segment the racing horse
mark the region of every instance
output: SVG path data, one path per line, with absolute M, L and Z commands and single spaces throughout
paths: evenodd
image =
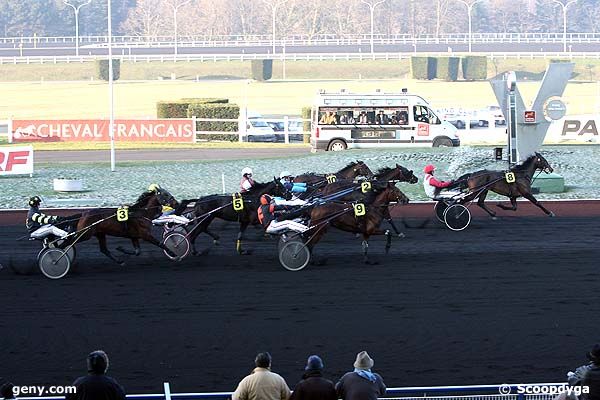
M 130 205 L 127 209 L 128 218 L 123 222 L 119 222 L 117 218 L 118 209 L 110 209 L 106 210 L 100 209 L 90 210 L 82 213 L 76 224 L 76 232 L 70 240 L 71 243 L 85 241 L 94 237 L 98 239 L 100 251 L 113 261 L 123 266 L 124 262 L 113 255 L 108 249 L 106 236 L 129 238 L 133 245 L 135 252 L 130 253 L 122 249 L 118 249 L 125 253 L 139 255 L 141 251 L 139 240 L 141 239 L 163 249 L 171 255 L 171 251 L 151 235 L 152 219 L 156 218 L 161 215 L 163 206 L 178 208 L 179 204 L 167 190 L 161 188 L 154 191 L 148 191 L 141 194 L 134 204 Z
M 372 203 L 365 205 L 366 211 L 364 216 L 355 216 L 353 205 L 349 204 L 329 203 L 314 207 L 310 213 L 311 224 L 316 230 L 307 241 L 307 245 L 311 250 L 322 237 L 325 233 L 328 225 L 332 226 L 343 231 L 361 234 L 363 238 L 362 244 L 363 260 L 366 264 L 370 264 L 368 256 L 369 237 L 375 235 L 386 235 L 386 254 L 391 246 L 391 238 L 389 235 L 389 231 L 380 229 L 381 223 L 389 214 L 390 203 L 394 202 L 402 204 L 407 204 L 409 200 L 407 196 L 403 193 L 392 183 L 388 183 L 383 190 L 375 194 Z
M 186 205 L 191 202 L 196 202 L 193 211 L 193 215 L 198 221 L 198 225 L 193 228 L 189 233 L 188 238 L 192 245 L 192 254 L 199 255 L 195 247 L 195 241 L 199 234 L 203 232 L 212 237 L 215 244 L 218 244 L 219 236 L 209 230 L 209 226 L 214 219 L 218 218 L 228 221 L 239 222 L 239 230 L 236 242 L 236 249 L 239 254 L 250 254 L 250 251 L 243 250 L 242 246 L 243 234 L 249 225 L 255 225 L 259 223 L 257 213 L 260 197 L 264 194 L 270 194 L 274 196 L 284 196 L 285 190 L 279 178 L 274 178 L 273 181 L 262 183 L 255 183 L 249 191 L 240 193 L 243 203 L 243 208 L 240 210 L 235 210 L 233 206 L 233 199 L 232 195 L 211 195 L 192 200 L 183 200 L 181 205 Z
M 335 180 L 339 180 L 343 179 L 352 180 L 359 176 L 373 177 L 373 173 L 367 165 L 362 161 L 358 160 L 355 162 L 351 162 L 337 172 L 330 174 L 326 174 L 306 173 L 294 177 L 294 182 L 299 183 L 305 183 L 310 186 L 316 186 L 318 187 L 323 186 L 330 182 L 333 179 L 327 177 L 335 176 Z
M 524 197 L 542 210 L 542 211 L 552 218 L 555 214 L 544 207 L 532 194 L 531 187 L 535 171 L 540 170 L 540 172 L 551 173 L 553 169 L 542 155 L 536 152 L 520 163 L 513 166 L 508 172 L 504 171 L 498 171 L 482 170 L 470 174 L 464 175 L 458 180 L 462 189 L 467 189 L 473 194 L 464 199 L 468 201 L 477 198 L 477 202 L 478 206 L 485 210 L 490 216 L 495 217 L 496 213 L 489 209 L 484 202 L 489 191 L 508 197 L 511 202 L 511 207 L 500 204 L 496 204 L 500 208 L 506 210 L 517 211 L 517 197 Z M 507 179 L 508 173 L 514 173 L 514 179 Z
M 384 167 L 380 169 L 374 174 L 373 179 L 374 182 L 384 182 L 386 183 L 391 181 L 406 182 L 413 184 L 418 183 L 418 178 L 414 175 L 413 171 L 406 168 L 396 163 L 395 167 Z M 322 191 L 322 195 L 330 195 L 353 186 L 357 189 L 362 189 L 360 190 L 355 190 L 336 200 L 343 201 L 365 201 L 365 192 L 361 183 L 355 184 L 353 182 L 345 181 L 338 181 L 326 186 Z M 389 213 L 389 209 L 385 209 L 386 213 L 385 219 L 391 226 L 396 234 L 400 237 L 405 236 L 399 230 L 393 221 Z

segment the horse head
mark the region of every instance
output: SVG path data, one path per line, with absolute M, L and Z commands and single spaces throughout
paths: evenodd
M 549 163 L 541 154 L 536 152 L 533 157 L 535 157 L 534 164 L 535 168 L 540 170 L 546 173 L 551 173 L 553 172 L 553 168 L 551 167 Z
M 406 168 L 396 163 L 396 170 L 398 170 L 401 174 L 398 179 L 402 181 L 405 181 L 411 184 L 414 184 L 418 182 L 418 178 L 414 175 L 413 171 Z
M 367 165 L 363 161 L 357 160 L 357 161 L 354 165 L 353 171 L 354 173 L 354 177 L 359 176 L 364 176 L 369 178 L 373 177 L 373 173 Z

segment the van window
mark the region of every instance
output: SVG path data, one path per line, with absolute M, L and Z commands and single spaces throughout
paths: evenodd
M 253 127 L 269 127 L 267 123 L 263 120 L 250 120 L 250 124 L 251 123 Z
M 429 111 L 426 106 L 414 105 L 413 108 L 414 117 L 414 121 L 417 122 L 429 123 Z

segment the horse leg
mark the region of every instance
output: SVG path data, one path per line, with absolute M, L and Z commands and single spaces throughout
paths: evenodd
M 244 250 L 242 247 L 243 234 L 250 223 L 244 221 L 240 223 L 240 230 L 237 237 L 236 244 L 236 249 L 239 255 L 248 255 L 252 254 L 252 250 Z
M 502 204 L 497 204 L 498 207 L 504 210 L 512 211 L 516 211 L 517 209 L 517 204 L 516 197 L 510 197 L 511 205 L 511 207 L 506 206 Z
M 97 239 L 98 239 L 100 251 L 113 261 L 120 265 L 120 266 L 124 266 L 125 264 L 123 261 L 113 256 L 111 252 L 109 250 L 107 246 L 106 235 L 104 234 L 96 234 Z
M 307 245 L 311 253 L 311 264 L 318 265 L 325 265 L 327 261 L 327 257 L 317 258 L 314 255 L 314 247 L 320 240 L 326 232 L 328 224 L 326 222 L 322 227 L 318 228 L 316 232 L 310 236 L 309 241 Z
M 405 237 L 405 235 L 402 231 L 401 233 L 393 221 L 389 212 L 389 209 L 386 209 L 385 213 L 385 217 L 387 221 L 391 226 L 395 233 L 398 237 L 403 238 Z
M 494 212 L 485 205 L 485 200 L 487 196 L 488 192 L 488 190 L 483 190 L 478 197 L 477 205 L 488 213 L 492 218 L 496 218 L 496 213 Z
M 531 202 L 545 212 L 548 216 L 553 217 L 556 215 L 551 211 L 547 209 L 530 193 L 524 193 L 523 196 L 525 198 Z
M 119 246 L 115 249 L 125 254 L 139 256 L 141 252 L 140 246 L 139 244 L 139 240 L 137 239 L 132 238 L 131 241 L 134 248 L 134 251 L 128 250 L 122 247 L 123 246 Z

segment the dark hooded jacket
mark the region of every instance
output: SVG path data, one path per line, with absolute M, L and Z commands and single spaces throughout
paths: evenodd
M 333 383 L 323 377 L 322 372 L 318 370 L 308 370 L 303 376 L 301 381 L 296 385 L 292 394 L 289 400 L 337 400 L 337 395 Z
M 124 389 L 114 378 L 101 374 L 97 374 L 91 373 L 86 376 L 81 377 L 75 380 L 73 384 L 76 388 L 76 393 L 66 395 L 66 400 L 125 400 L 126 398 Z

